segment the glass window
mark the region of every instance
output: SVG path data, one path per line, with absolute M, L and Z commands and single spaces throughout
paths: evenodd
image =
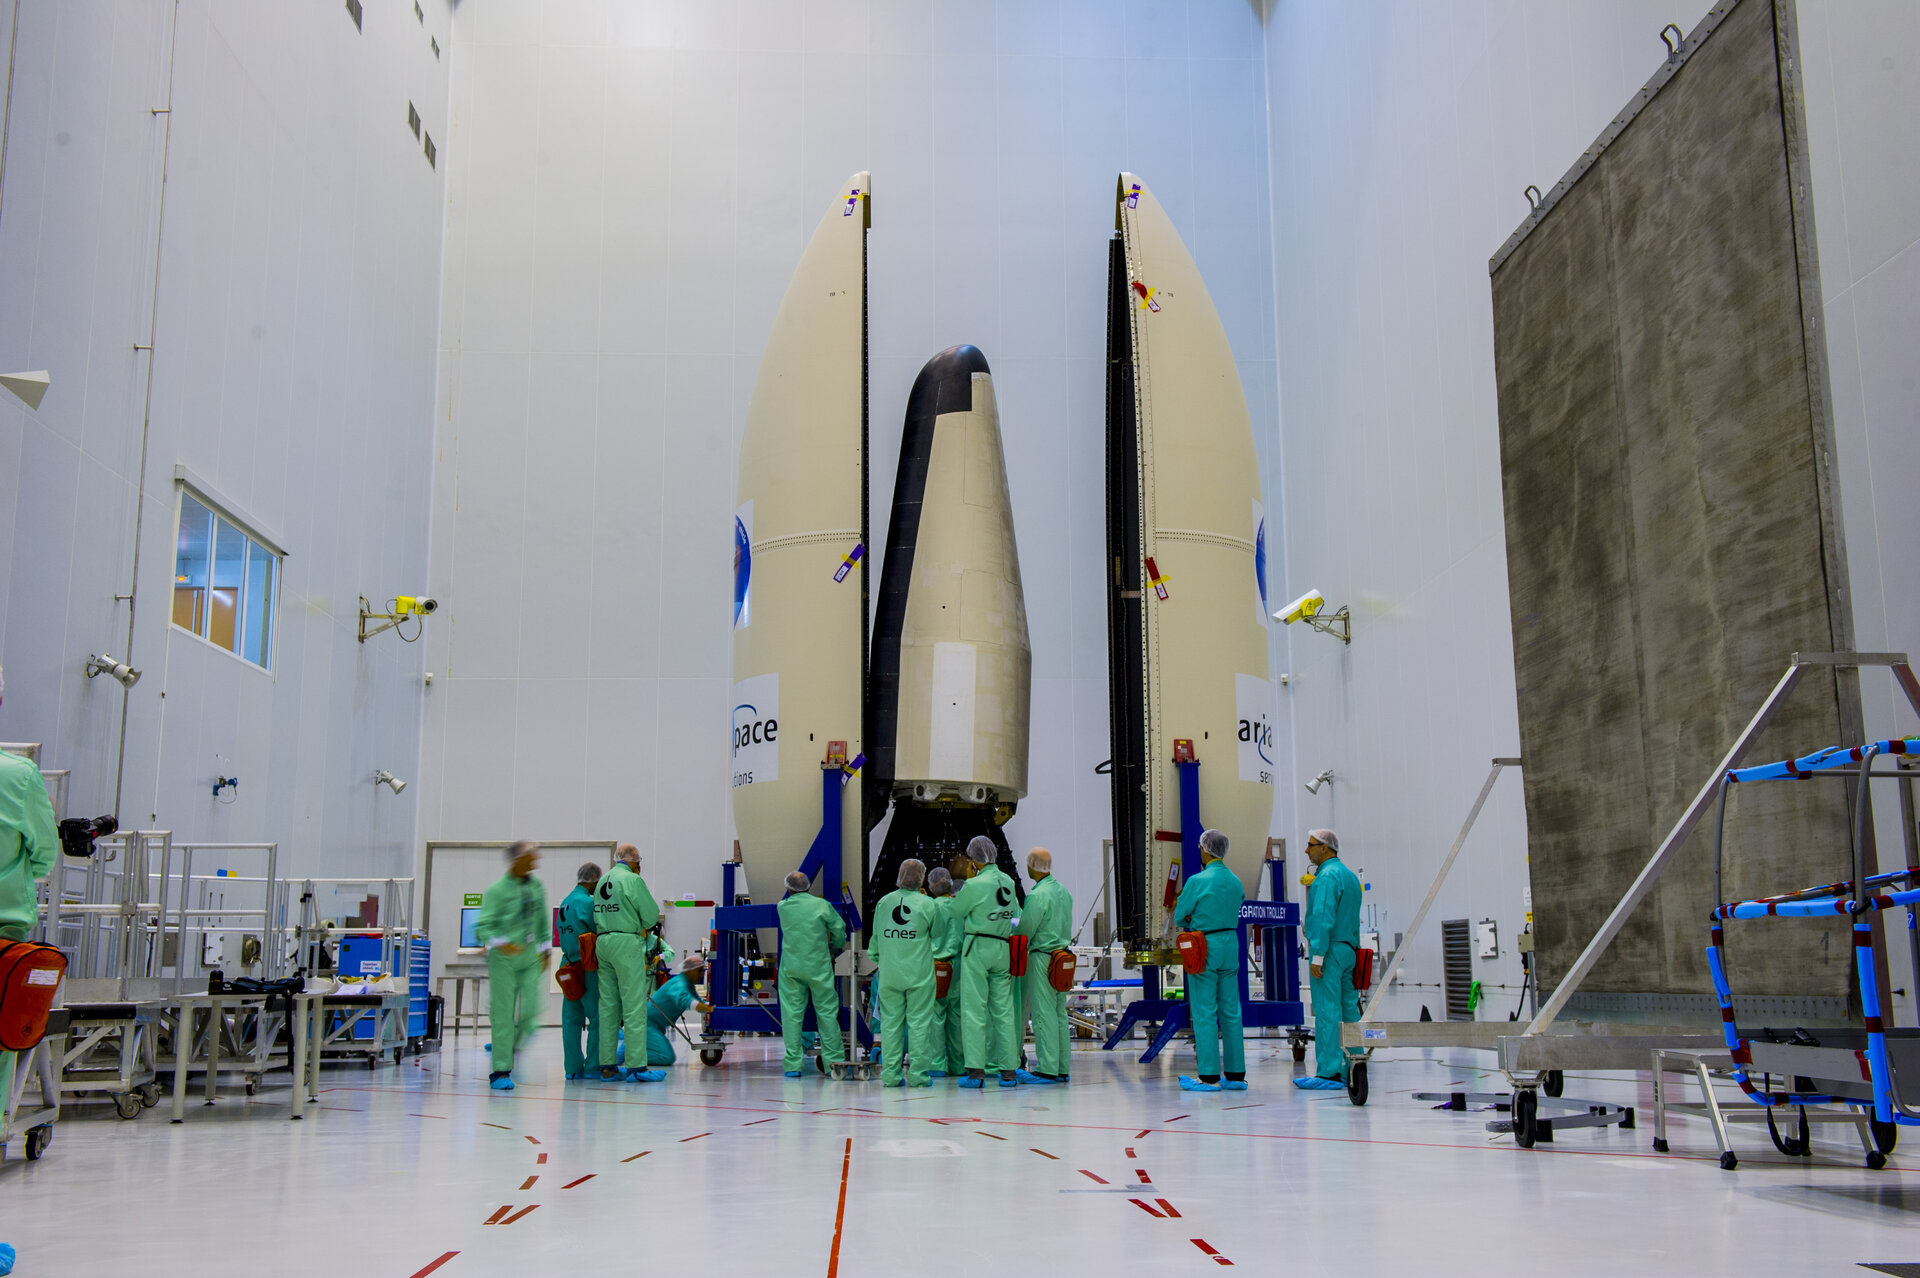
M 172 623 L 263 668 L 271 667 L 271 642 L 279 556 L 187 491 L 182 491 L 172 612 Z

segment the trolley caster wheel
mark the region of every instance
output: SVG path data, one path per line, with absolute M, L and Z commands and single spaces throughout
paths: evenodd
M 1300 1043 L 1294 1043 L 1291 1049 L 1292 1059 L 1296 1062 L 1301 1062 L 1305 1061 L 1306 1051 L 1305 1045 Z
M 370 1072 L 375 1069 L 379 1061 L 379 1057 L 370 1055 L 367 1059 L 367 1068 Z
M 1882 1152 L 1876 1150 L 1867 1154 L 1866 1159 L 1866 1167 L 1871 1170 L 1880 1170 L 1886 1167 L 1888 1157 Z
M 1732 1171 L 1738 1167 L 1738 1157 L 1731 1151 L 1720 1154 L 1719 1165 L 1723 1170 Z
M 255 1076 L 249 1075 L 245 1080 L 243 1085 L 244 1094 L 250 1097 L 256 1095 L 259 1089 L 259 1079 Z
M 39 1161 L 52 1139 L 52 1133 L 49 1126 L 43 1125 L 29 1130 L 25 1136 L 24 1145 L 25 1157 L 31 1161 Z
M 707 1048 L 700 1051 L 700 1060 L 706 1067 L 716 1067 L 720 1065 L 724 1054 L 723 1049 L 713 1048 Z
M 1652 1147 L 1655 1152 L 1664 1153 L 1670 1152 L 1669 1142 L 1663 1138 L 1655 1138 L 1652 1142 Z
M 1353 1105 L 1358 1107 L 1366 1105 L 1369 1091 L 1367 1063 L 1363 1062 L 1355 1062 L 1350 1066 L 1347 1087 L 1348 1098 Z
M 1895 1150 L 1897 1145 L 1898 1125 L 1891 1121 L 1885 1122 L 1869 1119 L 1869 1126 L 1876 1147 L 1879 1153 L 1890 1156 Z
M 1564 1076 L 1562 1070 L 1554 1069 L 1546 1072 L 1542 1081 L 1541 1089 L 1548 1097 L 1557 1098 L 1563 1094 L 1564 1086 Z
M 1516 1142 L 1521 1148 L 1530 1149 L 1535 1146 L 1537 1139 L 1537 1095 L 1532 1089 L 1518 1090 L 1513 1094 L 1512 1107 L 1512 1129 Z
M 114 1094 L 112 1100 L 116 1114 L 122 1120 L 136 1119 L 142 1111 L 142 1103 L 140 1097 L 132 1093 Z
M 149 1083 L 135 1090 L 141 1104 L 144 1108 L 156 1107 L 163 1093 L 157 1083 Z

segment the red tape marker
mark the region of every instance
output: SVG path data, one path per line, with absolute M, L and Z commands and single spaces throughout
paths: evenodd
M 1087 1177 L 1100 1184 L 1110 1184 L 1110 1182 L 1085 1169 L 1080 1169 L 1080 1174 Z
M 513 1224 L 538 1208 L 539 1204 L 533 1204 L 528 1206 L 499 1222 L 503 1226 Z
M 1141 1199 L 1137 1198 L 1128 1199 L 1131 1203 L 1155 1218 L 1162 1218 L 1162 1214 L 1154 1208 Z
M 449 1251 L 442 1255 L 414 1273 L 410 1278 L 426 1278 L 459 1254 L 459 1251 Z
M 596 1177 L 597 1173 L 589 1173 L 580 1177 L 574 1181 L 562 1186 L 563 1189 L 569 1190 L 583 1184 L 587 1181 Z
M 1154 1201 L 1161 1207 L 1167 1216 L 1177 1218 L 1182 1214 L 1172 1206 L 1168 1200 L 1161 1198 Z
M 520 1192 L 524 1192 L 532 1188 L 539 1178 L 538 1173 L 528 1176 L 520 1187 Z
M 646 1156 L 652 1151 L 648 1150 L 643 1150 L 633 1156 L 623 1159 L 621 1163 L 629 1163 Z
M 1030 1151 L 1049 1159 L 1057 1161 L 1059 1157 L 1038 1148 L 1030 1147 Z

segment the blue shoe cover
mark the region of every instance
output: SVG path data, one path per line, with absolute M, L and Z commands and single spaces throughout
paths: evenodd
M 1018 1086 L 1020 1081 L 1019 1075 L 1025 1071 L 1014 1073 L 1002 1072 L 998 1079 L 998 1087 L 1009 1088 Z
M 1229 1080 L 1222 1080 L 1221 1086 L 1222 1090 L 1243 1091 L 1248 1090 L 1248 1083 L 1244 1080 Z
M 503 1076 L 490 1079 L 490 1087 L 494 1090 L 510 1091 L 514 1089 L 514 1084 L 510 1076 Z
M 16 1251 L 13 1246 L 6 1244 L 0 1244 L 0 1275 L 10 1274 L 13 1270 L 16 1258 Z
M 1049 1077 L 1045 1077 L 1023 1069 L 1016 1072 L 1019 1082 L 1032 1085 L 1052 1085 L 1060 1080 Z
M 984 1078 L 974 1078 L 970 1076 L 964 1076 L 959 1079 L 958 1085 L 962 1088 L 973 1089 L 984 1089 Z
M 1188 1076 L 1179 1076 L 1179 1086 L 1183 1091 L 1206 1092 L 1217 1092 L 1221 1090 L 1220 1086 L 1216 1083 L 1206 1083 L 1196 1077 Z
M 490 1053 L 492 1049 L 490 1041 L 483 1045 L 483 1050 Z
M 928 1077 L 931 1079 L 943 1078 L 947 1076 L 947 1071 L 941 1070 L 928 1070 Z
M 1297 1078 L 1293 1080 L 1295 1087 L 1304 1090 L 1326 1091 L 1331 1090 L 1345 1090 L 1345 1084 L 1340 1080 L 1314 1076 L 1309 1077 Z
M 784 1072 L 784 1077 L 792 1079 L 802 1077 L 802 1071 L 798 1070 L 789 1070 Z
M 656 1082 L 664 1080 L 665 1076 L 663 1071 L 655 1069 L 629 1071 L 628 1081 L 637 1082 Z

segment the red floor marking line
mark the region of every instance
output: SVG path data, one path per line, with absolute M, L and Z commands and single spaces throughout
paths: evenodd
M 538 1208 L 539 1204 L 533 1204 L 528 1206 L 499 1222 L 502 1226 L 514 1223 Z
M 482 1224 L 489 1225 L 493 1225 L 498 1223 L 500 1219 L 511 1211 L 511 1204 L 501 1206 Z
M 526 1135 L 524 1138 L 529 1142 L 536 1145 L 540 1144 L 540 1141 L 535 1137 L 531 1135 Z
M 1191 1116 L 1190 1114 L 1182 1114 L 1162 1121 L 1169 1123 L 1183 1120 Z
M 1224 1107 L 1224 1110 L 1235 1110 L 1256 1107 L 1263 1107 L 1264 1103 L 1255 1103 L 1251 1104 Z
M 843 1155 L 843 1167 L 835 1226 L 831 1249 L 827 1278 L 837 1278 L 839 1256 L 843 1230 L 848 1181 L 850 1173 L 851 1137 L 845 1139 Z
M 1136 1176 L 1141 1183 L 1148 1184 L 1152 1184 L 1150 1176 L 1146 1169 L 1142 1168 L 1136 1168 Z
M 1136 1135 L 1135 1139 L 1142 1139 L 1149 1135 L 1151 1129 L 1142 1129 Z
M 1165 1214 L 1169 1217 L 1177 1218 L 1181 1216 L 1181 1213 L 1171 1205 L 1169 1201 L 1163 1198 L 1159 1198 L 1154 1201 L 1162 1208 Z
M 484 1121 L 481 1125 L 502 1130 L 511 1131 L 510 1127 L 503 1125 Z
M 1195 1246 L 1214 1259 L 1217 1264 L 1231 1266 L 1234 1262 L 1222 1255 L 1203 1239 L 1195 1238 L 1190 1240 Z
M 542 1165 L 546 1164 L 548 1157 L 547 1152 L 542 1152 L 537 1155 L 536 1162 L 537 1165 Z
M 687 1143 L 711 1135 L 711 1132 L 704 1132 L 696 1135 L 681 1139 L 680 1143 Z
M 763 1119 L 754 1120 L 741 1124 L 743 1126 L 757 1125 L 768 1122 L 777 1121 L 779 1115 Z
M 1093 1180 L 1097 1183 L 1105 1185 L 1112 1183 L 1088 1170 L 1080 1168 L 1078 1173 Z
M 539 1178 L 538 1173 L 528 1176 L 521 1186 L 519 1192 L 524 1192 L 532 1188 Z
M 1128 1146 L 1130 1147 L 1126 1147 L 1125 1156 L 1131 1159 L 1135 1159 L 1138 1157 L 1134 1147 Z
M 622 1159 L 622 1163 L 629 1163 L 646 1156 L 652 1151 L 648 1150 L 644 1150 L 628 1158 Z
M 983 1131 L 978 1129 L 974 1129 L 975 1133 L 986 1137 L 998 1140 L 1005 1141 L 1007 1138 Z
M 578 1186 L 596 1177 L 597 1173 L 589 1173 L 582 1176 L 577 1179 L 562 1186 L 563 1189 L 569 1190 Z
M 1128 1200 L 1140 1208 L 1148 1214 L 1156 1218 L 1163 1218 L 1161 1213 L 1141 1199 L 1133 1198 Z
M 442 1255 L 414 1273 L 410 1278 L 426 1278 L 459 1254 L 459 1251 L 449 1251 Z
M 1036 1147 L 1030 1147 L 1030 1151 L 1052 1160 L 1058 1160 L 1058 1157 Z

